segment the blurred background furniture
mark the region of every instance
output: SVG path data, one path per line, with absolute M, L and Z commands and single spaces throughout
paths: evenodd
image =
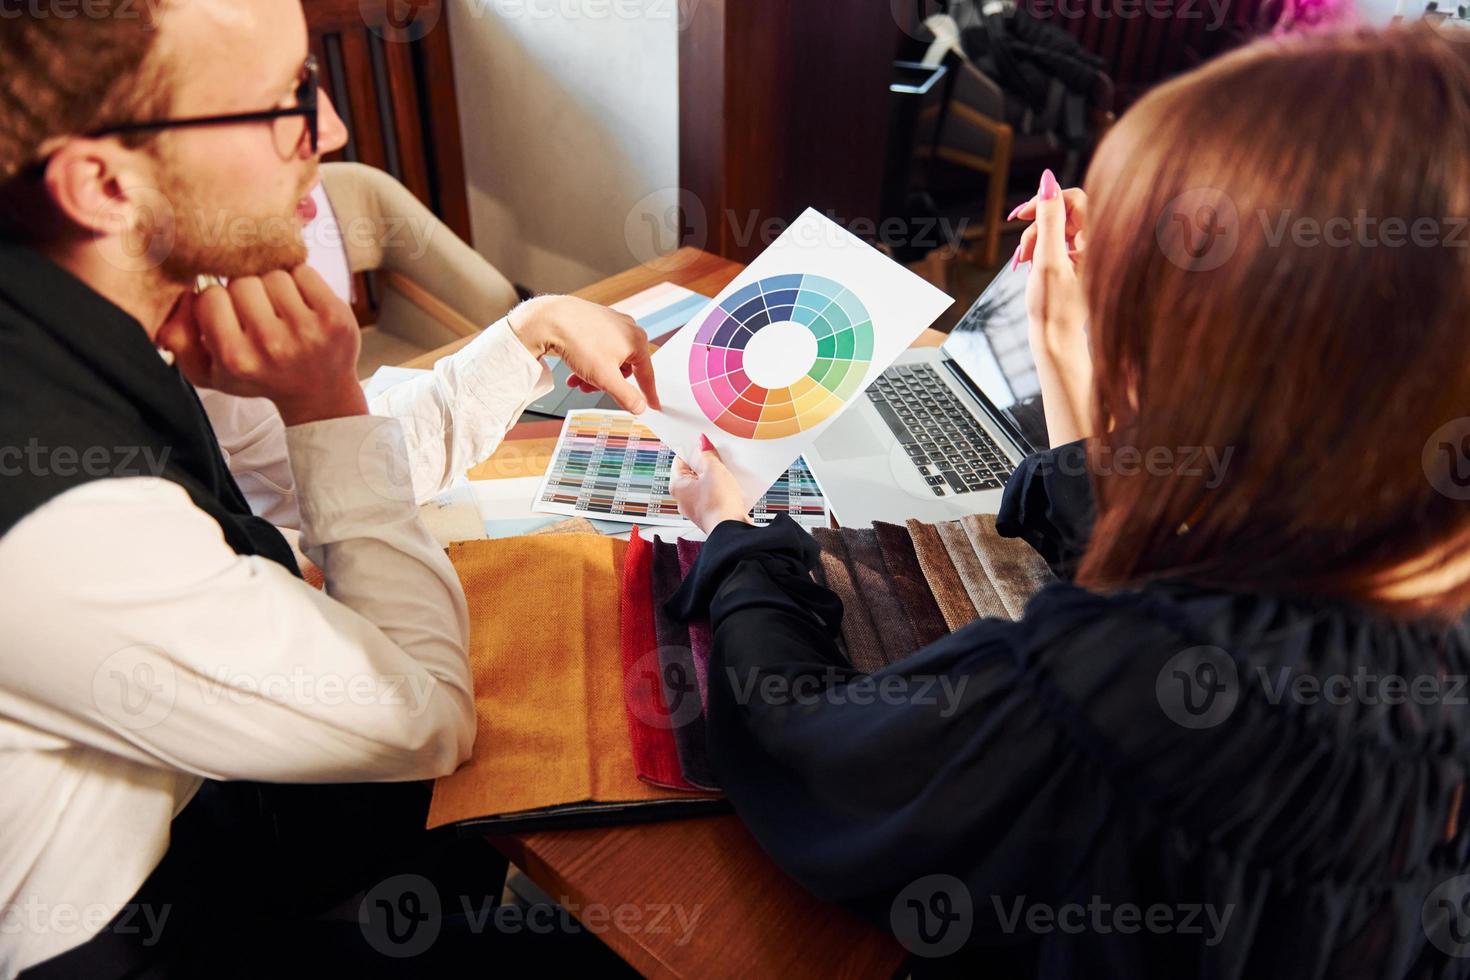
M 519 300 L 515 287 L 402 184 L 384 171 L 356 163 L 325 163 L 321 169 L 322 182 L 336 220 L 349 269 L 356 276 L 373 273 L 377 301 L 370 321 L 365 322 L 358 375 L 366 377 L 383 364 L 399 364 L 428 351 L 476 333 L 505 315 Z
M 463 150 L 450 44 L 449 3 L 408 0 L 304 0 L 311 50 L 321 66 L 323 87 L 348 126 L 349 143 L 325 160 L 362 163 L 386 172 L 399 181 L 461 240 L 472 243 Z M 370 277 L 357 281 L 355 309 L 361 322 L 371 323 L 377 320 L 378 284 Z M 403 9 L 390 21 L 391 8 L 401 5 L 412 15 L 404 28 Z

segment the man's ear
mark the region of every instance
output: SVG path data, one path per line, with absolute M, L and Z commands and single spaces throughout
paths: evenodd
M 115 141 L 74 138 L 66 141 L 48 160 L 44 178 L 45 187 L 57 212 L 73 225 L 98 237 L 111 237 L 133 233 L 141 222 L 153 222 L 161 198 L 151 160 L 147 155 L 118 145 Z

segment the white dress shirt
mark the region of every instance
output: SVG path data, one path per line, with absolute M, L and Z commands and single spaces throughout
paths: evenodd
M 325 593 L 312 588 L 272 560 L 234 553 L 216 523 L 176 484 L 144 475 L 87 482 L 49 501 L 0 537 L 0 787 L 0 978 L 87 941 L 127 903 L 168 849 L 170 823 L 204 779 L 321 782 L 421 780 L 449 773 L 470 754 L 475 728 L 465 599 L 453 569 L 418 517 L 417 506 L 492 452 L 527 404 L 550 390 L 551 376 L 501 320 L 433 372 L 391 389 L 370 405 L 374 414 L 286 428 L 269 401 L 200 392 L 228 460 L 255 513 L 299 533 L 302 550 L 325 572 Z

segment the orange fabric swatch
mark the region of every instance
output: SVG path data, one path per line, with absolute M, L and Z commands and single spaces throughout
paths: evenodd
M 657 788 L 637 779 L 624 706 L 620 648 L 619 581 L 627 544 L 601 535 L 569 534 L 454 543 L 448 551 L 468 597 L 470 616 L 470 654 L 476 702 L 477 736 L 472 758 L 455 773 L 436 781 L 428 821 L 429 828 L 470 819 L 515 814 L 571 804 L 689 800 L 694 794 Z

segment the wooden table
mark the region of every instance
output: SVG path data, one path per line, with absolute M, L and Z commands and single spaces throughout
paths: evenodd
M 891 937 L 842 909 L 808 895 L 769 860 L 736 817 L 729 815 L 610 828 L 547 832 L 493 838 L 493 843 L 545 892 L 577 909 L 598 907 L 601 921 L 593 924 L 601 939 L 646 977 L 892 977 L 903 963 L 905 952 Z M 744 266 L 695 249 L 685 249 L 597 283 L 575 295 L 608 305 L 667 280 L 712 297 L 734 279 Z M 468 474 L 475 480 L 543 475 L 550 464 L 562 421 L 526 421 L 514 427 L 497 453 Z M 655 932 L 649 906 L 672 907 L 697 920 L 683 945 L 680 927 Z M 426 367 L 469 342 L 467 338 L 407 363 L 407 367 Z M 624 932 L 608 921 L 621 907 L 633 927 Z M 915 346 L 938 346 L 944 335 L 929 329 Z

